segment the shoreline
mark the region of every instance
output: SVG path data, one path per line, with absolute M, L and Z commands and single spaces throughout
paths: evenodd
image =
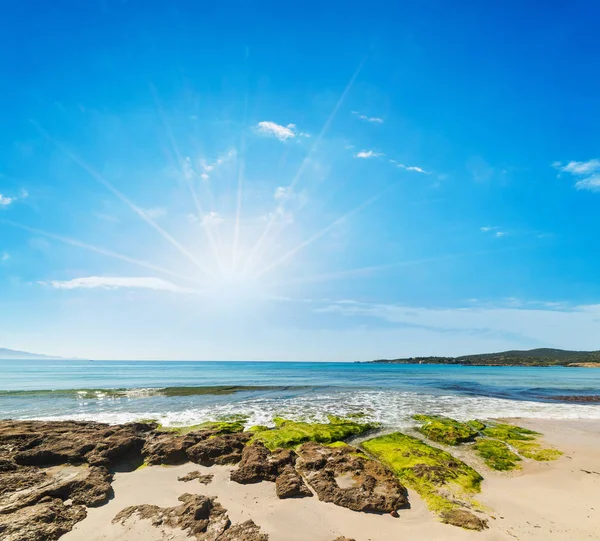
M 225 509 L 233 529 L 251 519 L 261 532 L 252 530 L 231 539 L 259 540 L 265 533 L 271 541 L 332 541 L 340 535 L 358 541 L 380 541 L 405 537 L 418 539 L 459 541 L 474 539 L 485 541 L 544 539 L 591 539 L 600 528 L 600 510 L 593 507 L 600 485 L 600 420 L 585 419 L 565 420 L 518 418 L 497 419 L 542 433 L 542 442 L 565 453 L 556 460 L 546 462 L 524 459 L 517 470 L 505 472 L 492 470 L 474 455 L 470 446 L 450 447 L 432 442 L 421 434 L 419 438 L 439 449 L 445 449 L 483 474 L 481 492 L 476 495 L 482 508 L 473 510 L 476 516 L 484 517 L 488 527 L 479 532 L 442 523 L 419 493 L 409 486 L 407 492 L 411 507 L 398 509 L 399 519 L 387 513 L 379 514 L 361 512 L 323 501 L 309 482 L 312 497 L 281 499 L 276 496 L 275 483 L 269 480 L 248 484 L 231 481 L 230 476 L 240 465 L 194 463 L 187 458 L 178 464 L 157 463 L 128 471 L 115 471 L 110 475 L 109 496 L 98 505 L 88 506 L 84 520 L 79 517 L 61 538 L 67 541 L 126 541 L 170 539 L 176 541 L 189 539 L 187 530 L 163 524 L 134 514 L 122 523 L 112 521 L 127 506 L 151 505 L 174 509 L 183 504 L 177 499 L 186 492 L 194 498 L 213 498 Z M 65 476 L 79 478 L 100 467 L 102 456 L 93 453 L 95 462 L 88 457 L 82 466 L 60 465 L 45 468 L 40 471 L 60 477 L 63 486 Z M 13 435 L 37 424 L 18 420 L 6 431 L 7 422 L 0 421 L 0 449 L 8 433 Z M 164 432 L 171 441 L 181 441 L 199 429 L 191 426 L 188 430 L 176 429 Z M 138 440 L 145 429 L 131 425 L 108 427 L 113 439 L 115 432 L 129 430 Z M 349 442 L 360 446 L 360 441 L 377 439 L 388 432 L 385 428 L 376 432 L 352 437 Z M 193 472 L 214 477 L 204 485 L 196 479 L 186 482 L 177 480 Z M 51 443 L 66 453 L 71 442 L 59 438 Z M 0 509 L 6 509 L 7 495 L 0 492 Z M 0 478 L 6 470 L 6 461 L 0 461 Z M 343 474 L 336 482 L 341 486 L 347 483 Z M 265 443 L 271 446 L 272 440 L 266 438 Z M 71 500 L 78 505 L 77 496 Z

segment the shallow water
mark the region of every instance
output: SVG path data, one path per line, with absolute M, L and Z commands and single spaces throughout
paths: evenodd
M 268 424 L 274 415 L 303 418 L 323 419 L 326 414 L 346 414 L 360 411 L 389 426 L 404 426 L 413 413 L 422 412 L 446 414 L 457 418 L 492 417 L 600 418 L 600 405 L 563 403 L 550 397 L 561 395 L 600 395 L 600 369 L 573 368 L 473 367 L 438 365 L 402 365 L 338 363 L 234 362 L 56 361 L 0 361 L 0 418 L 77 419 L 123 422 L 139 419 L 156 419 L 164 424 L 193 424 L 225 415 L 244 413 L 250 416 L 248 424 Z

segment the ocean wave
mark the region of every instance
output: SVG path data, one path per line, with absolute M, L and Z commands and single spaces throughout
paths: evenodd
M 247 415 L 247 426 L 272 424 L 273 418 L 279 416 L 292 419 L 326 422 L 328 414 L 345 416 L 362 412 L 367 420 L 381 422 L 385 427 L 401 428 L 412 425 L 411 417 L 417 413 L 446 415 L 460 420 L 506 418 L 510 417 L 556 419 L 600 419 L 600 406 L 587 404 L 555 403 L 510 400 L 492 397 L 445 395 L 390 391 L 351 391 L 310 393 L 286 398 L 263 396 L 215 404 L 197 405 L 192 406 L 167 402 L 158 407 L 142 411 L 123 408 L 116 410 L 107 407 L 98 412 L 93 409 L 65 414 L 25 417 L 49 420 L 90 420 L 118 424 L 152 418 L 164 426 L 188 426 L 233 415 Z

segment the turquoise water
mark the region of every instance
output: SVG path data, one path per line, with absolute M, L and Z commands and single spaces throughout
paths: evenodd
M 562 395 L 600 395 L 600 369 L 572 368 L 474 367 L 436 365 L 401 365 L 337 363 L 236 362 L 47 361 L 0 361 L 0 418 L 77 419 L 123 422 L 139 419 L 154 418 L 165 424 L 192 424 L 235 413 L 249 414 L 249 424 L 267 423 L 276 415 L 319 419 L 330 413 L 341 415 L 361 411 L 373 419 L 394 426 L 402 426 L 415 413 L 424 411 L 449 415 L 459 418 L 492 417 L 600 418 L 600 405 L 567 403 L 551 398 Z M 239 391 L 231 386 L 246 386 Z

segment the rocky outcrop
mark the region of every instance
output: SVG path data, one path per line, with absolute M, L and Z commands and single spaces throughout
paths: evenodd
M 291 498 L 311 497 L 312 493 L 305 483 L 300 474 L 290 465 L 286 465 L 280 472 L 276 479 L 276 494 L 280 499 Z
M 357 511 L 380 513 L 390 513 L 407 504 L 406 490 L 394 475 L 381 464 L 367 457 L 352 446 L 330 447 L 311 442 L 302 445 L 297 451 L 299 457 L 296 463 L 296 468 L 315 491 L 320 500 L 328 502 Z
M 187 449 L 187 455 L 191 461 L 206 466 L 210 466 L 216 464 L 235 464 L 241 460 L 244 447 L 252 436 L 252 434 L 245 432 L 228 434 L 210 437 L 198 443 Z
M 126 508 L 116 515 L 113 522 L 125 523 L 134 516 L 151 521 L 152 525 L 158 528 L 178 528 L 184 530 L 189 536 L 193 536 L 199 541 L 267 541 L 268 537 L 251 521 L 233 526 L 223 507 L 215 499 L 200 495 L 184 494 L 178 498 L 182 505 L 167 508 L 163 508 L 153 505 L 139 505 Z
M 0 538 L 10 540 L 54 540 L 72 529 L 73 525 L 86 516 L 85 508 L 101 505 L 111 497 L 112 470 L 136 467 L 142 461 L 141 451 L 148 433 L 154 425 L 136 423 L 119 426 L 111 426 L 99 423 L 67 422 L 0 421 L 0 453 L 3 457 L 0 461 Z
M 271 481 L 276 483 L 276 494 L 280 499 L 312 496 L 312 493 L 305 484 L 301 476 L 294 468 L 297 456 L 294 451 L 287 449 L 278 449 L 272 452 L 264 446 L 263 442 L 257 441 L 243 448 L 242 457 L 237 469 L 233 470 L 230 475 L 231 480 L 243 484 L 255 483 L 263 481 Z
M 293 466 L 296 460 L 296 453 L 288 449 L 279 449 L 273 452 L 269 451 L 261 442 L 255 442 L 248 445 L 243 449 L 241 459 L 237 468 L 231 472 L 231 480 L 243 484 L 254 483 L 262 481 L 275 481 L 285 466 Z
M 189 482 L 197 479 L 199 483 L 207 485 L 211 483 L 214 477 L 214 474 L 203 474 L 199 471 L 193 471 L 184 476 L 178 477 L 178 481 Z
M 87 513 L 85 507 L 80 505 L 66 505 L 60 498 L 52 498 L 48 496 L 38 501 L 35 505 L 22 507 L 6 514 L 0 509 L 0 538 L 4 541 L 54 541 L 71 530 L 76 523 L 84 519 Z

